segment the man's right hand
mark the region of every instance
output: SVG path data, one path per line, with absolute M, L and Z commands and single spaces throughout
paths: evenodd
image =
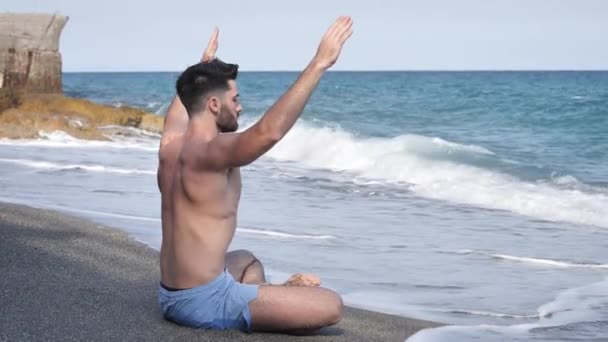
M 352 26 L 353 22 L 351 18 L 347 16 L 340 16 L 327 31 L 322 39 L 317 52 L 313 60 L 314 63 L 323 70 L 327 70 L 329 68 L 337 61 L 343 46 L 346 41 L 353 33 Z
M 318 286 L 322 283 L 319 277 L 313 274 L 309 273 L 296 273 L 289 278 L 284 284 L 284 286 L 311 286 L 313 287 Z

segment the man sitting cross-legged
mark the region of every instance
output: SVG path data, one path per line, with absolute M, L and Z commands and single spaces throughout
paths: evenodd
M 352 33 L 352 20 L 348 17 L 340 17 L 326 32 L 313 59 L 292 86 L 266 113 L 258 122 L 242 132 L 236 133 L 241 108 L 236 81 L 238 66 L 213 59 L 204 61 L 190 67 L 180 75 L 176 86 L 179 98 L 173 101 L 168 113 L 159 152 L 158 180 L 162 202 L 161 285 L 159 289 L 159 301 L 164 317 L 177 323 L 194 327 L 218 329 L 236 328 L 241 330 L 300 332 L 335 324 L 340 320 L 342 313 L 342 298 L 333 291 L 316 286 L 320 281 L 313 275 L 296 275 L 283 285 L 266 285 L 262 264 L 248 251 L 226 252 L 236 230 L 236 220 L 241 188 L 240 167 L 250 164 L 272 148 L 293 126 L 325 71 L 335 63 L 345 42 Z M 217 31 L 210 45 L 214 56 L 217 43 Z M 187 118 L 178 116 L 182 106 L 187 114 Z

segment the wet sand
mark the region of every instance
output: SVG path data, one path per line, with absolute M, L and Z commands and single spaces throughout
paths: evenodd
M 0 299 L 3 308 L 0 317 L 0 341 L 78 340 L 217 341 L 402 341 L 422 329 L 441 325 L 435 323 L 347 307 L 342 321 L 336 326 L 324 329 L 314 336 L 294 336 L 279 334 L 255 333 L 248 334 L 238 331 L 207 331 L 178 326 L 163 319 L 156 303 L 159 272 L 157 251 L 128 237 L 125 232 L 62 213 L 6 203 L 0 203 Z

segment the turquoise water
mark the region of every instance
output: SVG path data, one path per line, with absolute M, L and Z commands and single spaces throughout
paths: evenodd
M 411 340 L 535 340 L 608 339 L 608 72 L 337 72 L 326 74 L 297 125 L 268 155 L 243 170 L 244 190 L 234 248 L 251 248 L 266 264 L 272 279 L 279 281 L 291 272 L 303 270 L 319 273 L 326 285 L 340 291 L 348 304 L 459 325 L 418 335 Z M 129 231 L 134 237 L 156 248 L 160 245 L 159 197 L 155 182 L 157 136 L 141 131 L 106 127 L 110 142 L 83 142 L 59 132 L 41 132 L 40 140 L 0 141 L 0 194 L 4 199 L 76 213 Z M 177 73 L 65 73 L 64 90 L 69 95 L 113 105 L 132 105 L 163 115 L 171 99 Z M 241 128 L 253 124 L 298 75 L 294 73 L 267 73 L 245 72 L 238 77 L 243 107 Z

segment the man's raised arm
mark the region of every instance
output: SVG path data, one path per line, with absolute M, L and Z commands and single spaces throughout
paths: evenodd
M 261 156 L 282 139 L 295 123 L 299 117 L 311 95 L 325 71 L 335 63 L 345 42 L 352 35 L 352 19 L 348 17 L 339 17 L 323 36 L 315 56 L 288 91 L 280 97 L 278 101 L 269 109 L 259 121 L 242 133 L 220 134 L 210 142 L 207 149 L 204 153 L 203 163 L 208 167 L 222 169 L 247 165 Z
M 178 95 L 176 95 L 173 99 L 167 111 L 165 117 L 161 142 L 161 146 L 172 140 L 177 135 L 181 135 L 186 131 L 189 119 L 185 108 L 182 103 Z M 201 59 L 201 62 L 214 60 L 218 46 L 218 39 L 219 31 L 217 27 L 215 27 Z

